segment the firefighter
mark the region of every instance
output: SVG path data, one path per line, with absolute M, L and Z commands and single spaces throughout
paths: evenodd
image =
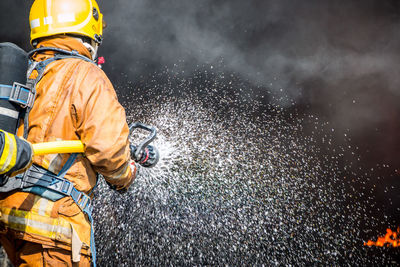
M 130 145 L 128 140 L 129 132 L 124 109 L 119 103 L 113 86 L 103 71 L 93 63 L 103 38 L 103 16 L 95 0 L 35 0 L 30 11 L 31 43 L 34 49 L 31 54 L 31 63 L 28 73 L 29 78 L 36 91 L 35 101 L 29 113 L 29 128 L 27 122 L 19 127 L 17 137 L 4 131 L 0 131 L 0 144 L 2 148 L 0 159 L 0 173 L 10 176 L 9 181 L 16 181 L 15 175 L 26 170 L 22 179 L 40 181 L 40 186 L 36 186 L 0 193 L 0 240 L 14 266 L 86 266 L 95 265 L 95 254 L 93 230 L 91 219 L 91 204 L 89 198 L 97 182 L 97 174 L 102 174 L 107 182 L 117 190 L 126 190 L 134 180 L 136 173 L 135 163 L 131 159 Z M 86 147 L 85 154 L 55 154 L 33 157 L 31 144 L 58 140 L 81 140 Z

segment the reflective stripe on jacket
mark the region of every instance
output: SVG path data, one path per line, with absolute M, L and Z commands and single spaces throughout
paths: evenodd
M 5 228 L 20 232 L 18 238 L 51 246 L 69 249 L 73 248 L 86 255 L 90 255 L 90 224 L 88 220 L 71 198 L 64 198 L 54 202 L 33 194 L 21 192 L 0 194 L 0 221 Z

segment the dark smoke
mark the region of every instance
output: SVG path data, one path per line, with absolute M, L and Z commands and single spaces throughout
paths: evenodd
M 145 110 L 151 123 L 157 117 L 152 113 L 150 103 L 161 102 L 172 99 L 179 103 L 191 96 L 196 99 L 203 99 L 202 107 L 215 112 L 215 118 L 231 123 L 230 112 L 232 103 L 221 104 L 225 95 L 236 99 L 237 105 L 246 109 L 244 113 L 253 121 L 265 123 L 266 113 L 276 118 L 267 106 L 271 104 L 283 107 L 285 120 L 297 125 L 294 121 L 301 120 L 301 137 L 307 140 L 311 136 L 326 168 L 335 165 L 336 184 L 345 191 L 345 203 L 366 207 L 355 225 L 361 229 L 346 229 L 346 233 L 353 231 L 358 238 L 366 240 L 385 233 L 386 227 L 400 227 L 400 181 L 399 176 L 400 120 L 400 36 L 400 4 L 396 1 L 363 0 L 321 1 L 255 0 L 251 1 L 229 0 L 196 0 L 153 1 L 103 0 L 99 2 L 108 25 L 105 34 L 105 40 L 99 52 L 107 60 L 104 69 L 115 86 L 132 119 L 146 120 Z M 27 18 L 31 1 L 19 0 L 1 0 L 0 5 L 0 41 L 12 41 L 29 51 L 29 26 Z M 343 262 L 352 264 L 352 248 L 347 246 Z M 147 251 L 155 251 L 153 246 L 141 243 L 138 239 L 145 257 Z M 149 225 L 144 223 L 130 234 L 138 233 Z M 374 256 L 391 252 L 374 250 Z M 271 141 L 263 136 L 258 136 L 260 142 Z M 329 184 L 329 174 L 320 181 Z M 154 207 L 168 210 L 168 205 Z M 148 221 L 157 221 L 149 215 Z M 102 242 L 99 247 L 109 248 Z M 327 164 L 325 156 L 332 158 Z M 367 216 L 374 218 L 369 223 Z M 214 101 L 209 93 L 215 94 Z M 194 263 L 208 263 L 200 260 Z M 156 233 L 157 238 L 165 237 Z M 238 126 L 234 133 L 242 129 Z
M 392 119 L 400 113 L 396 105 L 399 95 L 399 60 L 398 55 L 399 39 L 397 35 L 399 23 L 399 6 L 396 1 L 291 1 L 204 1 L 123 1 L 102 2 L 108 26 L 106 34 L 107 39 L 101 52 L 108 58 L 109 64 L 106 68 L 111 75 L 113 81 L 123 89 L 127 80 L 135 82 L 146 77 L 150 73 L 159 71 L 165 66 L 183 71 L 189 76 L 194 70 L 206 65 L 247 78 L 254 88 L 252 98 L 257 99 L 270 98 L 269 91 L 273 92 L 283 106 L 300 105 L 324 115 L 337 128 L 344 130 L 350 129 L 357 137 L 368 132 L 379 146 L 375 146 L 379 154 L 372 156 L 374 161 L 378 159 L 397 165 L 399 161 L 393 156 L 400 143 L 394 138 L 381 138 L 382 132 L 396 133 L 398 129 Z M 120 73 L 126 74 L 127 79 L 121 77 Z

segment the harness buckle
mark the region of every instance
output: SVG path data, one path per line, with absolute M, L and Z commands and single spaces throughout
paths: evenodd
M 61 190 L 62 193 L 67 195 L 71 195 L 72 192 L 74 188 L 71 182 L 66 179 L 63 179 L 62 183 Z
M 22 108 L 28 108 L 26 107 L 32 108 L 33 106 L 34 99 L 34 95 L 31 91 L 29 86 L 14 82 L 10 93 L 9 101 L 19 104 Z
M 87 205 L 90 204 L 90 198 L 85 194 L 79 191 L 73 187 L 71 192 L 70 195 L 75 202 L 81 209 L 83 211 L 85 210 Z

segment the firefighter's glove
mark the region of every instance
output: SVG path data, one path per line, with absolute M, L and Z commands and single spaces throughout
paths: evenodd
M 0 129 L 0 152 L 1 150 L 0 159 L 0 174 L 4 174 L 10 176 L 16 175 L 16 174 L 25 170 L 32 163 L 33 151 L 31 144 L 27 141 L 14 135 L 4 131 Z
M 136 158 L 135 155 L 137 148 L 137 147 L 131 144 L 130 147 L 131 153 L 131 157 L 134 161 L 138 163 L 144 167 L 152 167 L 156 165 L 159 159 L 159 153 L 156 147 L 152 146 L 153 145 L 148 145 L 141 154 L 139 158 Z
M 128 187 L 120 188 L 119 188 L 115 185 L 112 184 L 107 181 L 106 182 L 110 189 L 117 191 L 119 193 L 123 194 L 127 192 L 128 192 Z M 131 168 L 131 171 L 133 175 L 137 175 L 137 171 L 135 163 L 132 159 L 129 164 L 129 168 Z

